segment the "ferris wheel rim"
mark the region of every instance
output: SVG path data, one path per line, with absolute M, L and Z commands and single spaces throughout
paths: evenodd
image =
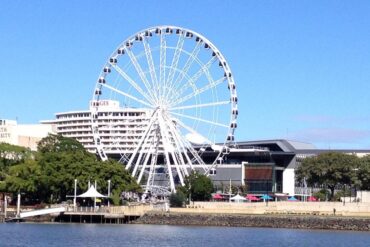
M 228 125 L 223 125 L 222 127 L 228 128 L 228 135 L 223 143 L 219 143 L 221 147 L 222 147 L 212 165 L 216 164 L 218 158 L 224 155 L 224 149 L 227 149 L 227 144 L 233 142 L 234 140 L 230 141 L 226 139 L 231 135 L 233 138 L 236 125 L 233 125 L 237 118 L 238 113 L 237 108 L 237 95 L 235 87 L 235 83 L 229 66 L 225 58 L 215 45 L 205 37 L 197 32 L 186 28 L 169 25 L 162 25 L 160 26 L 155 26 L 141 30 L 130 36 L 123 41 L 119 45 L 111 55 L 108 60 L 104 65 L 99 76 L 99 81 L 101 78 L 106 79 L 107 73 L 103 71 L 108 67 L 114 67 L 114 64 L 110 62 L 110 59 L 119 57 L 118 50 L 126 46 L 127 43 L 133 43 L 137 37 L 143 37 L 148 32 L 152 34 L 157 30 L 165 30 L 170 29 L 172 30 L 170 34 L 176 30 L 181 30 L 182 34 L 186 35 L 189 33 L 197 38 L 201 38 L 201 43 L 208 46 L 217 59 L 222 65 L 225 75 L 224 79 L 227 81 L 230 93 L 230 119 Z M 97 120 L 92 117 L 93 138 L 99 154 L 103 159 L 108 157 L 104 154 L 100 154 L 105 152 L 103 146 L 98 143 L 97 139 L 99 134 L 94 127 L 98 128 Z M 124 92 L 118 90 L 110 86 L 104 85 L 104 87 L 108 87 L 108 89 L 115 91 L 140 103 L 150 108 L 155 109 L 155 108 L 149 99 L 149 103 L 140 99 L 137 99 Z M 192 106 L 176 106 L 176 104 L 168 110 L 175 110 L 184 109 Z M 97 97 L 95 92 L 93 95 L 93 100 L 99 101 L 99 94 Z M 175 113 L 170 111 L 170 113 L 181 117 L 185 117 L 184 114 Z M 95 88 L 102 87 L 98 81 Z M 197 107 L 206 107 L 205 102 L 202 106 L 200 103 Z M 219 102 L 216 104 L 228 104 L 224 101 L 223 102 Z M 209 121 L 208 124 L 216 124 Z M 198 121 L 203 121 L 199 119 L 195 119 Z M 146 73 L 150 73 L 147 70 Z

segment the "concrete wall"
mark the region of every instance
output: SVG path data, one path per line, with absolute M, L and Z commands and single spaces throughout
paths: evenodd
M 335 210 L 336 215 L 347 216 L 363 216 L 370 217 L 370 203 L 346 203 L 344 206 L 342 202 L 268 202 L 268 205 L 264 202 L 251 203 L 249 202 L 238 203 L 220 202 L 195 202 L 186 208 L 171 208 L 169 212 L 188 213 L 209 213 L 232 214 L 295 214 L 302 215 L 300 214 L 317 215 L 333 215 Z
M 282 189 L 283 193 L 286 193 L 292 196 L 295 194 L 295 172 L 293 168 L 286 168 L 283 172 L 283 185 L 282 183 L 283 188 Z

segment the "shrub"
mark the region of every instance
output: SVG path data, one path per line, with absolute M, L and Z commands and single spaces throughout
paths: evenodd
M 186 199 L 184 193 L 180 191 L 177 191 L 177 193 L 172 193 L 169 198 L 171 208 L 172 207 L 183 207 Z

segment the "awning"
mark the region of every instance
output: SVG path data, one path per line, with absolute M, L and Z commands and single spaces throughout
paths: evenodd
M 246 201 L 246 197 L 245 199 L 244 197 L 239 195 L 238 193 L 236 196 L 230 198 L 230 200 L 237 202 Z
M 313 196 L 309 196 L 307 199 L 307 201 L 317 201 L 317 198 Z
M 86 191 L 86 192 L 82 194 L 77 196 L 77 197 L 88 198 L 86 197 L 95 198 L 104 198 L 108 197 L 101 194 L 97 191 L 93 185 Z
M 224 198 L 219 194 L 215 194 L 214 196 L 213 194 L 213 199 L 220 200 Z
M 266 194 L 265 194 L 261 196 L 261 199 L 266 200 L 270 200 L 274 199 L 270 196 Z
M 256 201 L 261 200 L 255 196 L 251 194 L 249 194 L 246 196 L 246 200 L 247 199 L 251 201 Z
M 292 196 L 288 198 L 288 201 L 298 201 L 298 199 L 293 196 Z

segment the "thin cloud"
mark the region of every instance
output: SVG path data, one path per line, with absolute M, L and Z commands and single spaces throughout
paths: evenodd
M 291 133 L 289 134 L 289 138 L 311 142 L 338 143 L 353 143 L 362 141 L 370 138 L 370 131 L 368 130 L 343 129 L 340 128 L 312 128 L 308 129 L 305 129 Z
M 293 117 L 294 120 L 300 122 L 310 123 L 329 124 L 338 124 L 355 123 L 359 123 L 370 122 L 370 116 L 345 116 L 341 117 L 325 115 L 318 115 L 302 114 L 304 115 L 300 115 Z

